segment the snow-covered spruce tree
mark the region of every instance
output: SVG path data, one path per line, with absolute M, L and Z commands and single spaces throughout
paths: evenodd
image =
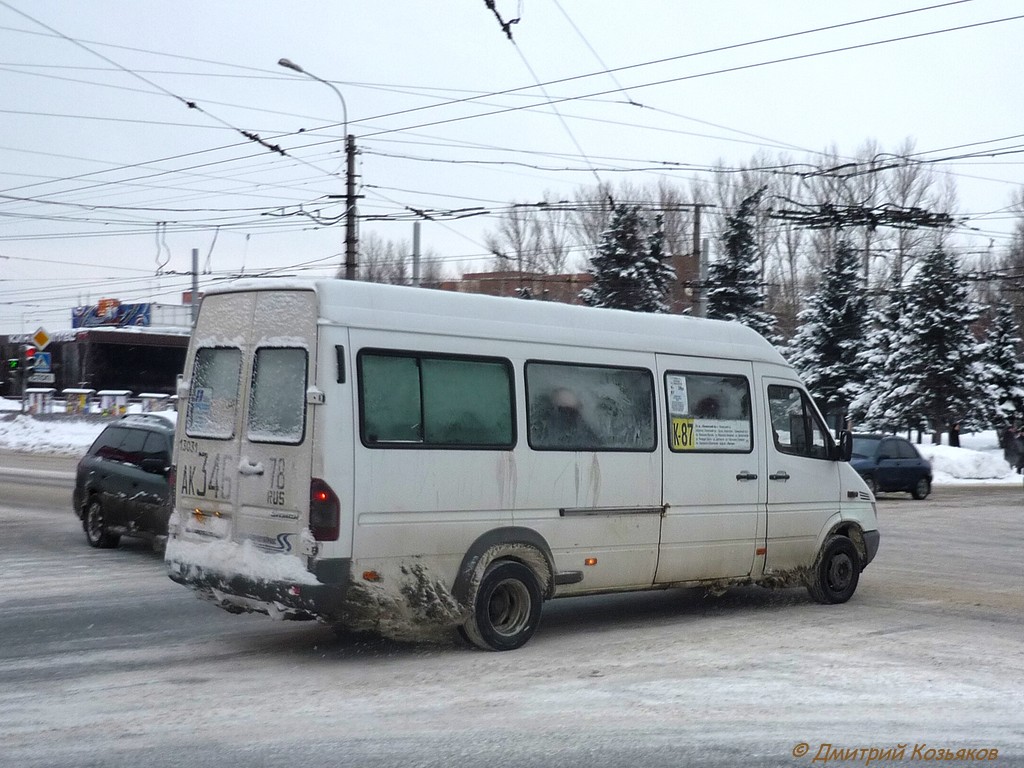
M 593 284 L 579 293 L 581 298 L 588 306 L 623 309 L 644 312 L 663 313 L 668 311 L 667 294 L 675 275 L 664 249 L 664 235 L 662 217 L 657 215 L 652 228 L 641 214 L 639 206 L 614 206 L 610 224 L 602 235 L 596 254 L 592 259 L 588 271 L 593 277 Z
M 800 373 L 814 399 L 833 424 L 843 425 L 852 399 L 862 379 L 858 360 L 865 346 L 866 301 L 859 269 L 859 257 L 847 240 L 843 240 L 837 245 L 833 259 L 823 271 L 818 291 L 807 300 L 806 308 L 798 314 L 798 328 L 786 351 L 787 356 Z
M 775 318 L 764 310 L 765 298 L 760 274 L 758 246 L 755 236 L 755 213 L 766 188 L 762 188 L 742 201 L 737 212 L 725 217 L 725 230 L 722 236 L 723 252 L 720 258 L 709 265 L 706 293 L 707 303 L 707 317 L 740 322 L 760 333 L 771 341 L 776 341 Z
M 904 298 L 902 291 L 891 294 L 885 307 L 869 310 L 865 324 L 865 343 L 856 360 L 859 378 L 853 387 L 854 391 L 849 408 L 850 420 L 855 431 L 873 431 L 892 432 L 918 425 L 904 410 L 902 401 L 896 396 L 896 382 L 899 377 L 899 357 L 893 354 L 894 339 L 903 311 Z
M 1001 441 L 1008 428 L 1024 421 L 1024 365 L 1019 357 L 1023 343 L 1013 307 L 1006 302 L 996 307 L 989 330 L 979 349 L 979 367 L 984 396 L 982 407 L 984 415 L 984 426 L 996 429 Z
M 980 395 L 976 365 L 978 346 L 969 326 L 979 316 L 970 301 L 965 281 L 951 255 L 941 248 L 935 248 L 922 259 L 908 291 L 905 311 L 896 323 L 889 338 L 889 362 L 886 373 L 888 392 L 880 393 L 867 410 L 873 420 L 898 421 L 901 426 L 916 426 L 922 423 L 933 432 L 933 441 L 939 441 L 939 433 L 958 423 L 972 425 L 980 413 Z

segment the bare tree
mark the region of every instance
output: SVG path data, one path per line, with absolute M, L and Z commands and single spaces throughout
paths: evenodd
M 358 279 L 363 281 L 401 285 L 412 285 L 413 265 L 412 247 L 408 239 L 395 241 L 383 238 L 376 233 L 370 233 L 361 239 L 360 246 Z M 445 279 L 445 274 L 440 256 L 432 248 L 421 256 L 420 285 L 434 287 Z M 344 267 L 338 271 L 338 277 L 344 277 Z
M 485 234 L 484 239 L 485 245 L 494 258 L 491 269 L 501 271 L 536 272 L 541 246 L 541 228 L 536 209 L 528 204 L 514 203 L 498 220 L 496 231 Z
M 390 239 L 386 240 L 375 232 L 370 232 L 361 238 L 360 245 L 358 279 L 368 282 L 391 283 L 396 282 L 396 274 L 401 256 L 406 250 Z M 338 272 L 338 277 L 344 277 L 344 267 Z
M 885 170 L 885 204 L 902 208 L 935 209 L 941 207 L 935 189 L 935 176 L 930 167 L 909 159 L 914 149 L 914 142 L 908 138 L 896 151 L 897 162 L 896 167 Z M 904 284 L 907 274 L 934 242 L 934 231 L 918 228 L 896 228 L 891 242 L 891 254 L 879 281 L 884 288 L 899 287 Z
M 545 206 L 541 208 L 539 217 L 540 233 L 540 250 L 538 254 L 538 271 L 549 274 L 560 274 L 568 270 L 574 271 L 582 266 L 572 264 L 573 240 L 572 213 L 565 204 L 550 200 L 549 194 L 545 194 Z

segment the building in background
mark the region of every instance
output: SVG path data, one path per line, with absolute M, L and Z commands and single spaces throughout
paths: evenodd
M 123 303 L 115 299 L 103 299 L 94 304 L 71 309 L 70 328 L 47 330 L 48 341 L 40 360 L 29 362 L 26 350 L 36 351 L 38 334 L 20 334 L 0 335 L 0 358 L 6 362 L 0 394 L 10 398 L 21 398 L 25 389 L 53 387 L 58 396 L 66 390 L 129 390 L 134 393 L 175 394 L 177 375 L 182 372 L 191 328 L 191 307 L 186 304 Z

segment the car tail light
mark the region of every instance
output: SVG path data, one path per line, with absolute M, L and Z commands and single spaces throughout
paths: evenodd
M 320 541 L 337 541 L 340 531 L 340 501 L 335 493 L 326 482 L 318 478 L 312 478 L 310 488 L 309 526 L 314 539 Z
M 169 505 L 172 510 L 176 507 L 176 465 L 171 465 L 167 474 L 168 486 L 168 495 Z

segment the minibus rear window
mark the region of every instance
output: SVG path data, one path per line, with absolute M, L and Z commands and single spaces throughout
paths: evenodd
M 304 440 L 305 420 L 305 396 L 307 380 L 307 350 L 300 348 L 260 348 L 255 354 L 247 422 L 247 438 L 252 441 L 292 444 L 299 444 Z
M 511 365 L 502 359 L 363 351 L 358 358 L 359 369 L 362 440 L 369 447 L 501 448 L 511 448 L 514 443 L 514 430 Z
M 240 380 L 241 352 L 238 348 L 214 347 L 198 349 L 194 362 L 186 418 L 186 434 L 191 437 L 219 439 L 231 439 L 235 432 Z

